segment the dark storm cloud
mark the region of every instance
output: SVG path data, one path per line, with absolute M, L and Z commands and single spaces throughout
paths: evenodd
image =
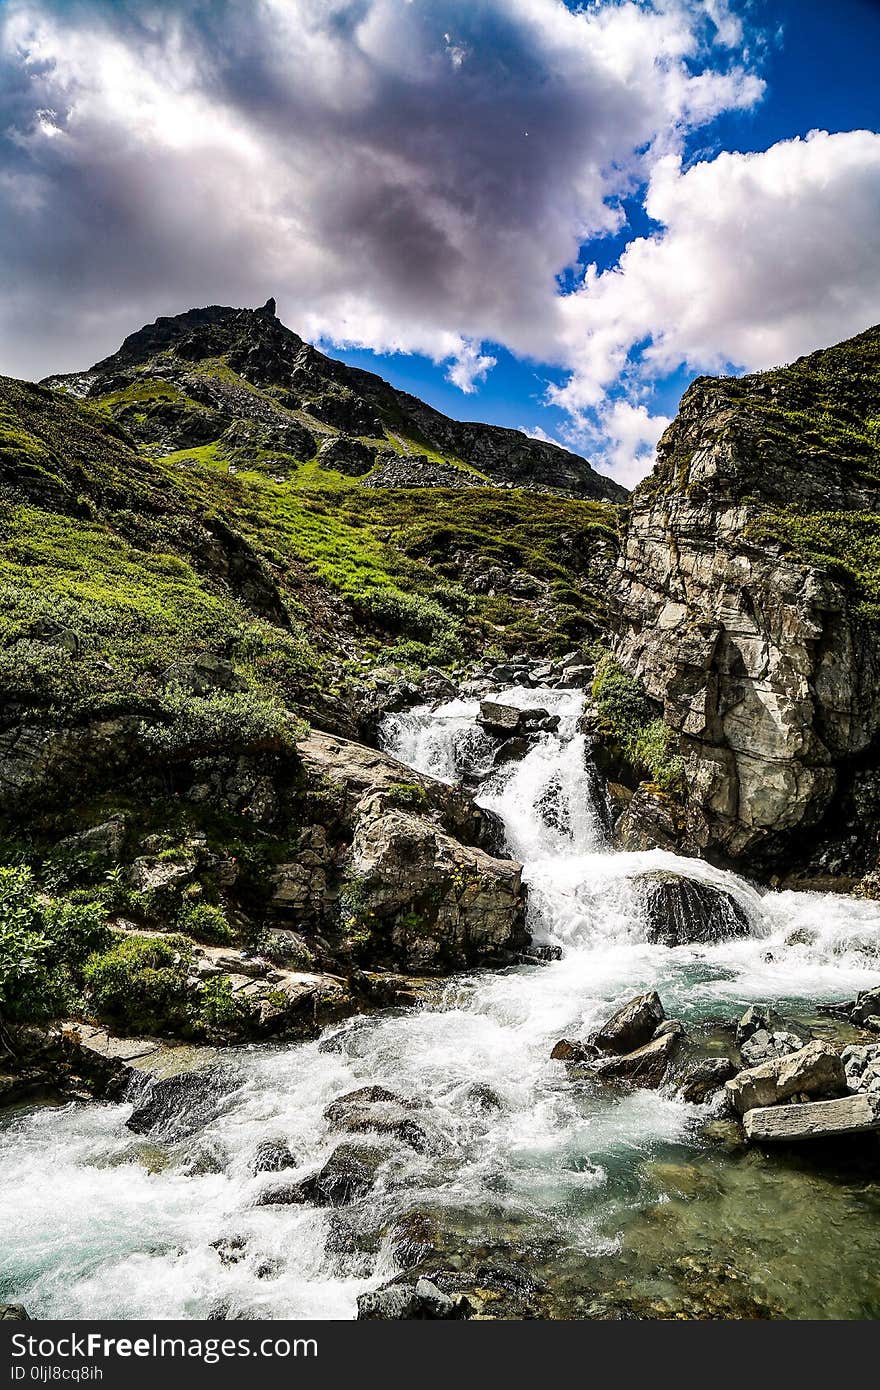
M 658 0 L 657 6 L 613 5 L 578 16 L 558 0 L 187 0 L 153 5 L 9 0 L 2 33 L 0 228 L 2 367 L 31 374 L 82 364 L 110 349 L 124 332 L 154 315 L 209 301 L 257 303 L 274 291 L 283 315 L 301 331 L 386 349 L 394 346 L 461 358 L 459 379 L 466 384 L 475 341 L 489 337 L 521 352 L 561 361 L 555 275 L 574 260 L 583 237 L 615 226 L 608 203 L 663 150 L 675 145 L 684 126 L 756 97 L 758 86 L 716 48 L 703 78 L 692 77 L 707 10 L 695 0 Z

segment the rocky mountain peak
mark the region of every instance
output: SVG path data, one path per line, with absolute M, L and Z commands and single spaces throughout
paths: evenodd
M 249 460 L 272 454 L 289 468 L 320 459 L 333 473 L 368 479 L 367 486 L 447 487 L 504 484 L 598 500 L 623 501 L 628 494 L 622 486 L 594 471 L 585 458 L 512 429 L 453 420 L 374 374 L 351 367 L 320 352 L 277 319 L 275 298 L 255 309 L 213 305 L 161 317 L 128 336 L 119 349 L 84 372 L 46 381 L 105 407 L 140 445 L 168 452 L 214 444 L 233 463 L 239 462 L 245 434 Z

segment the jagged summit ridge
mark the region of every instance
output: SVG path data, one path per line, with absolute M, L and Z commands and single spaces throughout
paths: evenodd
M 278 319 L 272 297 L 257 309 L 211 305 L 160 318 L 127 336 L 120 348 L 84 372 L 46 381 L 106 406 L 140 445 L 168 450 L 201 446 L 248 431 L 252 453 L 275 453 L 303 464 L 320 455 L 334 470 L 357 478 L 376 470 L 376 480 L 406 478 L 405 486 L 498 484 L 557 491 L 584 498 L 621 501 L 629 494 L 618 483 L 598 473 L 580 456 L 512 429 L 452 419 L 372 373 L 350 367 L 314 348 Z M 394 466 L 399 455 L 406 456 L 406 467 Z

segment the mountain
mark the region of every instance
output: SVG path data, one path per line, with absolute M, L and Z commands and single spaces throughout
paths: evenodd
M 458 425 L 376 379 L 326 359 L 277 322 L 271 303 L 256 311 L 210 308 L 156 321 L 91 370 L 39 384 L 0 380 L 0 955 L 0 1022 L 42 1020 L 84 1006 L 113 1029 L 211 1039 L 301 1037 L 352 1011 L 414 1002 L 428 974 L 517 960 L 528 946 L 520 866 L 505 856 L 499 821 L 461 789 L 419 775 L 378 751 L 378 722 L 417 703 L 489 694 L 508 684 L 588 689 L 582 726 L 605 787 L 609 835 L 626 848 L 664 847 L 735 866 L 749 877 L 880 892 L 880 329 L 777 370 L 738 379 L 697 379 L 659 445 L 656 470 L 622 507 L 614 487 L 573 455 L 490 426 Z M 534 710 L 484 712 L 489 751 L 469 760 L 471 789 L 500 761 L 521 758 L 554 724 L 537 695 Z M 546 787 L 547 818 L 557 815 L 553 784 Z
M 659 705 L 683 755 L 688 793 L 678 842 L 694 852 L 769 870 L 804 859 L 818 872 L 858 879 L 877 864 L 880 793 L 880 327 L 798 360 L 789 366 L 736 379 L 699 378 L 684 395 L 678 415 L 659 443 L 656 468 L 634 493 L 617 579 L 619 660 Z M 668 824 L 668 814 L 649 800 L 636 808 L 637 841 L 655 813 Z
M 489 482 L 553 490 L 587 499 L 623 501 L 627 490 L 593 470 L 586 460 L 553 444 L 530 438 L 516 430 L 452 420 L 376 376 L 325 356 L 279 322 L 272 299 L 258 311 L 212 306 L 157 320 L 129 336 L 118 351 L 85 372 L 46 381 L 107 408 L 139 443 L 164 451 L 212 445 L 218 457 L 295 469 L 311 464 L 314 478 L 326 473 L 364 478 L 366 486 L 471 486 Z

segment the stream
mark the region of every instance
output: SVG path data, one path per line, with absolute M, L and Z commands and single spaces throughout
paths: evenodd
M 445 983 L 434 1006 L 353 1018 L 306 1044 L 231 1048 L 220 1060 L 230 1078 L 217 1115 L 191 1136 L 164 1145 L 126 1129 L 131 1104 L 39 1105 L 11 1111 L 0 1122 L 0 1295 L 41 1318 L 352 1318 L 358 1294 L 379 1287 L 400 1271 L 400 1232 L 415 1215 L 435 1232 L 441 1268 L 478 1271 L 490 1311 L 519 1317 L 527 1307 L 544 1316 L 771 1316 L 791 1318 L 875 1318 L 880 1316 L 880 1172 L 830 1170 L 805 1154 L 785 1157 L 710 1142 L 701 1134 L 710 1111 L 655 1091 L 575 1085 L 548 1053 L 559 1038 L 582 1035 L 637 991 L 658 989 L 668 1015 L 712 1036 L 713 1023 L 736 1018 L 751 1002 L 774 1003 L 821 1030 L 836 1026 L 814 1010 L 880 983 L 880 904 L 839 896 L 763 890 L 712 866 L 659 851 L 621 854 L 608 844 L 599 789 L 578 724 L 580 692 L 512 689 L 495 698 L 560 715 L 557 731 L 540 735 L 523 758 L 488 774 L 477 799 L 503 816 L 510 854 L 523 862 L 533 938 L 562 950 L 558 961 L 458 976 Z M 293 1205 L 254 1205 L 262 1190 L 316 1171 L 341 1140 L 322 1113 L 338 1095 L 374 1083 L 419 1102 L 415 1114 L 430 1140 L 423 1153 L 390 1140 L 373 1193 L 340 1211 Z M 708 945 L 671 948 L 648 943 L 641 874 L 667 868 L 726 889 L 749 916 L 750 935 Z M 415 769 L 449 781 L 489 771 L 495 746 L 477 725 L 478 702 L 456 701 L 388 718 L 384 748 Z M 282 1137 L 299 1160 L 294 1173 L 252 1175 L 257 1144 Z

